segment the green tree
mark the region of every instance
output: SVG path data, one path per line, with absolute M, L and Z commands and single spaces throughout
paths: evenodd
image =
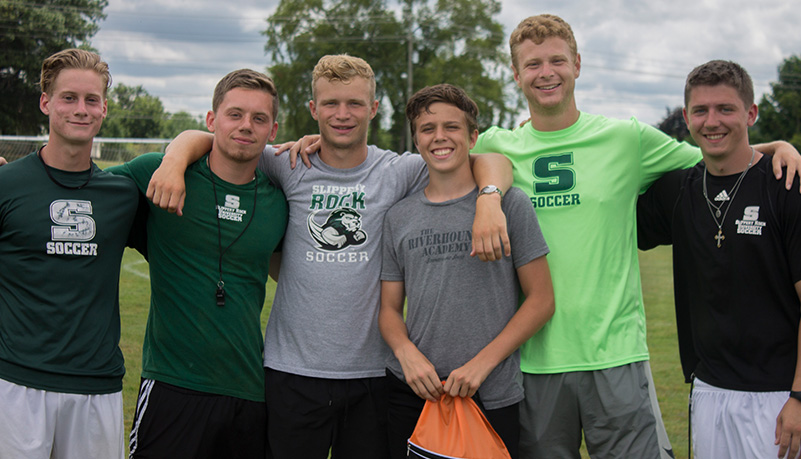
M 372 123 L 369 142 L 402 151 L 410 149 L 406 142 L 405 104 L 410 94 L 409 85 L 411 76 L 412 92 L 429 85 L 447 82 L 463 87 L 478 104 L 481 112 L 479 123 L 482 129 L 494 124 L 508 127 L 515 123 L 513 118 L 524 105 L 516 92 L 508 87 L 512 80 L 508 65 L 508 52 L 502 47 L 505 39 L 502 27 L 493 17 L 500 12 L 500 3 L 495 0 L 404 0 L 402 12 L 393 11 L 384 0 L 282 0 L 274 14 L 268 18 L 266 50 L 273 63 L 269 70 L 281 92 L 281 139 L 288 139 L 317 131 L 316 123 L 309 114 L 307 103 L 311 96 L 311 70 L 322 55 L 345 53 L 363 58 L 370 63 L 376 73 L 377 85 L 376 97 L 381 103 L 379 114 Z
M 87 48 L 87 42 L 99 29 L 98 22 L 105 17 L 103 10 L 107 5 L 107 0 L 0 0 L 0 68 L 0 134 L 15 135 L 29 135 L 41 133 L 48 120 L 38 109 L 39 91 L 38 84 L 42 61 L 51 54 L 66 48 L 82 46 Z
M 118 84 L 109 91 L 108 104 L 108 114 L 98 135 L 102 137 L 147 138 L 157 138 L 161 136 L 168 116 L 164 111 L 163 105 L 158 97 L 150 95 L 141 85 L 134 87 Z
M 182 132 L 189 129 L 200 130 L 207 130 L 206 125 L 205 118 L 202 116 L 195 117 L 186 111 L 179 111 L 179 112 L 172 114 L 167 113 L 160 137 L 172 139 Z
M 778 82 L 771 83 L 771 93 L 763 95 L 759 105 L 759 117 L 751 136 L 753 141 L 758 142 L 779 139 L 788 140 L 797 148 L 801 150 L 801 56 L 791 56 L 783 61 L 778 70 Z
M 666 107 L 666 116 L 656 127 L 663 132 L 680 141 L 686 140 L 692 143 L 692 139 L 689 132 L 688 128 L 683 116 L 683 106 L 678 106 L 671 110 L 669 107 Z

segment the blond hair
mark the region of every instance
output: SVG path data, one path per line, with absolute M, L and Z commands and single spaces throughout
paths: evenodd
M 547 38 L 555 37 L 560 38 L 566 41 L 574 59 L 578 56 L 577 43 L 572 30 L 569 24 L 561 18 L 555 15 L 547 14 L 532 16 L 525 19 L 519 23 L 510 36 L 509 42 L 512 61 L 512 65 L 517 69 L 517 54 L 519 46 L 526 40 L 530 40 L 539 45 L 544 42 Z
M 322 57 L 318 62 L 314 68 L 312 76 L 312 91 L 313 99 L 316 100 L 316 83 L 320 78 L 324 78 L 329 81 L 336 81 L 347 83 L 358 76 L 367 80 L 370 88 L 370 101 L 375 100 L 375 89 L 376 85 L 374 72 L 368 63 L 364 60 L 360 58 L 343 54 L 339 55 L 327 55 Z
M 70 69 L 89 70 L 95 71 L 101 78 L 104 84 L 103 97 L 105 99 L 107 95 L 107 91 L 111 84 L 111 76 L 109 72 L 108 64 L 101 59 L 99 55 L 93 52 L 81 49 L 74 48 L 63 50 L 52 55 L 43 61 L 39 85 L 40 83 L 41 91 L 51 96 L 55 81 L 61 71 Z

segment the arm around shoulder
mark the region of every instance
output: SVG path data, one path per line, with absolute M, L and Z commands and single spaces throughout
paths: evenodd
M 185 199 L 185 189 L 184 174 L 188 166 L 199 159 L 212 148 L 213 135 L 202 131 L 191 130 L 182 132 L 167 146 L 162 164 L 154 173 L 148 186 L 146 195 L 157 206 L 176 214 L 181 215 Z

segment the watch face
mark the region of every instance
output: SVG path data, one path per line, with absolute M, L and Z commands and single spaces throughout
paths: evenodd
M 484 187 L 481 191 L 482 195 L 484 193 L 488 193 L 497 192 L 498 190 L 498 188 L 497 187 L 493 185 L 491 185 Z

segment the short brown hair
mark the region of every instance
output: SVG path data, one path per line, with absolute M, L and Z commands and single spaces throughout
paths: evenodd
M 685 107 L 689 105 L 690 94 L 692 89 L 698 86 L 714 86 L 722 84 L 729 86 L 735 89 L 744 103 L 746 110 L 754 104 L 754 92 L 752 79 L 744 68 L 735 62 L 722 60 L 712 60 L 693 69 L 688 76 L 685 84 L 684 97 Z
M 330 81 L 339 81 L 346 83 L 356 77 L 361 77 L 367 80 L 370 88 L 370 101 L 375 100 L 375 88 L 376 86 L 375 75 L 370 65 L 364 60 L 358 57 L 351 56 L 344 54 L 338 55 L 327 55 L 322 57 L 318 62 L 314 68 L 312 76 L 312 95 L 314 100 L 316 100 L 316 83 L 320 78 L 324 78 Z
M 74 48 L 62 50 L 56 53 L 47 58 L 43 61 L 40 79 L 40 85 L 42 92 L 51 95 L 56 78 L 62 70 L 74 69 L 85 70 L 93 70 L 100 76 L 104 83 L 103 98 L 106 98 L 108 89 L 111 84 L 111 77 L 109 71 L 108 64 L 101 59 L 99 55 L 93 52 L 81 49 Z
M 577 56 L 577 43 L 571 27 L 568 23 L 558 16 L 549 14 L 543 14 L 529 17 L 520 22 L 511 35 L 509 41 L 512 64 L 517 70 L 517 54 L 519 46 L 526 40 L 530 40 L 539 45 L 548 38 L 555 37 L 560 38 L 566 41 L 572 53 L 574 60 Z
M 222 102 L 226 94 L 233 89 L 238 88 L 256 90 L 260 90 L 272 96 L 272 115 L 274 122 L 277 118 L 278 110 L 278 100 L 276 87 L 272 79 L 265 74 L 249 69 L 240 69 L 231 72 L 221 79 L 215 87 L 212 103 L 212 109 L 215 113 Z
M 478 129 L 477 120 L 479 110 L 476 104 L 467 94 L 463 89 L 450 84 L 440 84 L 426 87 L 416 92 L 408 101 L 406 107 L 406 114 L 413 137 L 416 132 L 416 125 L 415 121 L 420 117 L 423 111 L 429 112 L 430 106 L 435 103 L 443 103 L 452 105 L 460 109 L 464 114 L 468 129 L 471 133 Z

